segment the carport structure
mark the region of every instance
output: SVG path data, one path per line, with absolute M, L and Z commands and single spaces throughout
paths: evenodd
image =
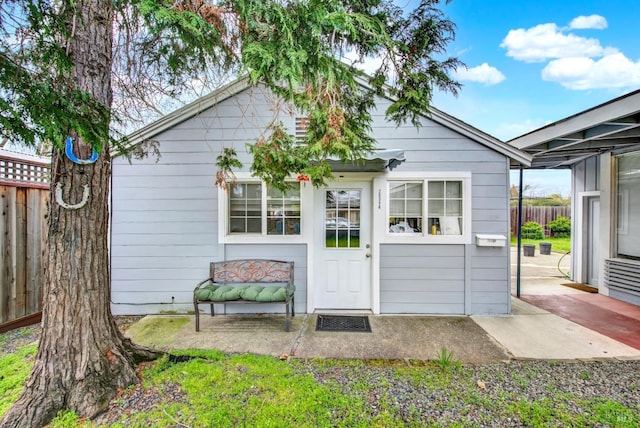
M 571 169 L 572 185 L 572 280 L 597 286 L 600 293 L 640 306 L 640 208 L 640 89 L 632 92 L 510 140 L 509 144 L 533 156 L 531 168 L 542 169 Z

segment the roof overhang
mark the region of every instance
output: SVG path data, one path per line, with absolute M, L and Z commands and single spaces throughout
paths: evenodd
M 570 168 L 576 163 L 594 156 L 609 152 L 616 154 L 632 151 L 640 150 L 640 89 L 615 99 L 508 141 L 509 144 L 533 156 L 531 167 L 539 169 Z
M 379 172 L 387 169 L 392 170 L 401 163 L 405 161 L 405 154 L 404 150 L 397 150 L 384 149 L 380 150 L 376 150 L 361 159 L 345 162 L 334 159 L 328 160 L 333 172 Z

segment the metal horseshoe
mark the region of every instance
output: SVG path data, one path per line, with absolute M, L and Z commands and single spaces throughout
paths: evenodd
M 98 158 L 98 154 L 94 149 L 90 158 L 86 159 L 79 159 L 73 152 L 73 145 L 74 137 L 69 136 L 66 140 L 65 149 L 65 153 L 68 158 L 73 162 L 80 165 L 91 164 L 95 162 Z
M 66 203 L 63 199 L 63 192 L 62 183 L 58 182 L 56 186 L 56 202 L 61 206 L 66 209 L 75 210 L 81 208 L 86 205 L 90 194 L 90 190 L 89 186 L 85 184 L 83 187 L 83 193 L 82 198 L 80 202 L 76 204 L 70 204 Z

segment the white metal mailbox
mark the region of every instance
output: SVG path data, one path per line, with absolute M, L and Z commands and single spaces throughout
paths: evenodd
M 502 235 L 477 234 L 476 235 L 476 246 L 495 247 L 504 247 L 506 244 L 506 236 Z

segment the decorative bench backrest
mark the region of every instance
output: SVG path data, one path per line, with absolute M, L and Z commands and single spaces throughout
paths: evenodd
M 252 259 L 236 260 L 217 262 L 212 262 L 210 276 L 215 283 L 286 283 L 290 285 L 293 283 L 293 272 L 294 262 L 289 262 L 272 260 Z

